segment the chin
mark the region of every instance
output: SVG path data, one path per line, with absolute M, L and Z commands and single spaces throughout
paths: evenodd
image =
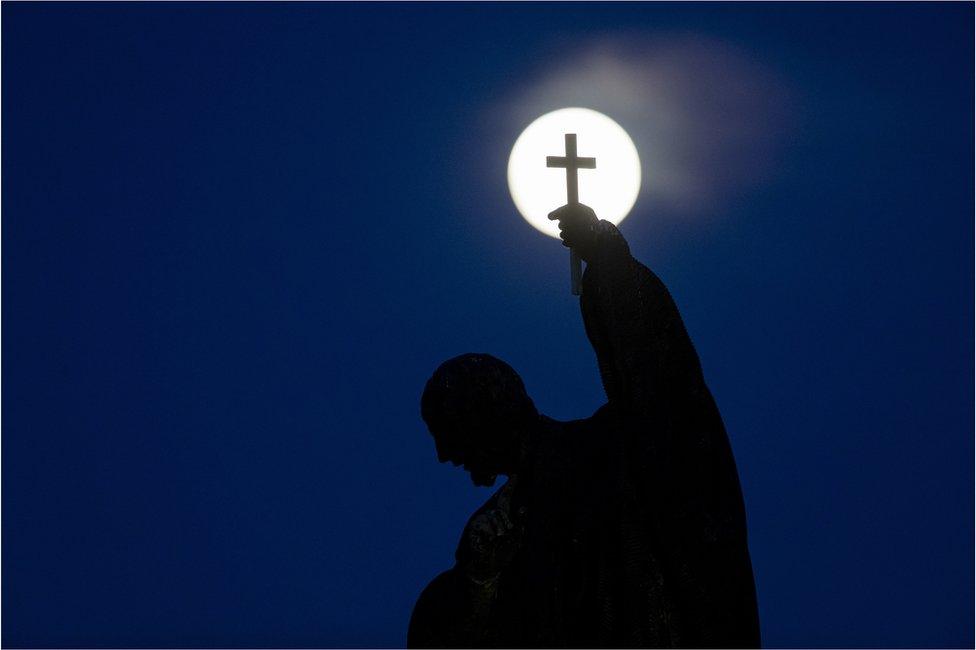
M 484 487 L 490 487 L 494 485 L 497 475 L 493 474 L 488 474 L 477 472 L 471 472 L 471 480 L 475 486 Z

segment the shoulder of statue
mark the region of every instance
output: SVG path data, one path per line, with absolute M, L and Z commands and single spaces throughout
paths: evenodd
M 634 261 L 626 240 L 615 225 L 605 220 L 599 220 L 594 227 L 594 239 L 591 253 L 587 259 L 587 266 L 583 276 L 582 306 L 585 314 L 588 304 L 590 309 L 604 302 L 601 296 L 605 296 L 608 291 L 622 280 L 632 276 Z
M 630 258 L 630 251 L 629 246 L 624 237 L 617 227 L 611 222 L 605 220 L 601 220 L 597 223 L 595 231 L 597 240 L 597 251 L 596 262 L 605 261 L 609 259 L 622 258 L 626 259 Z
M 587 269 L 583 279 L 584 286 L 588 283 L 604 284 L 607 278 L 615 276 L 629 267 L 633 261 L 627 241 L 614 224 L 605 220 L 599 220 L 593 227 L 593 240 L 586 257 Z

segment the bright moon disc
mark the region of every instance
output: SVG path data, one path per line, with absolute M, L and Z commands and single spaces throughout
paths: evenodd
M 598 112 L 584 108 L 564 108 L 543 115 L 531 123 L 516 140 L 509 158 L 507 174 L 509 187 L 514 203 L 524 218 L 540 232 L 556 238 L 560 237 L 557 222 L 549 221 L 547 217 L 550 212 L 566 203 L 566 169 L 546 167 L 546 156 L 565 156 L 565 133 L 577 133 L 577 156 L 596 158 L 596 169 L 578 169 L 579 201 L 593 209 L 599 218 L 618 224 L 626 217 L 636 201 L 641 181 L 640 161 L 635 145 L 623 128 L 610 118 Z

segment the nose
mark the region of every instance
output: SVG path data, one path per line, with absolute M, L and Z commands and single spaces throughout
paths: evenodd
M 442 463 L 451 462 L 455 466 L 461 465 L 461 460 L 457 457 L 453 455 L 450 451 L 443 450 L 438 448 L 437 451 L 437 457 L 439 462 Z
M 450 458 L 450 451 L 449 447 L 443 444 L 439 441 L 435 439 L 435 447 L 438 460 L 441 463 L 447 462 Z

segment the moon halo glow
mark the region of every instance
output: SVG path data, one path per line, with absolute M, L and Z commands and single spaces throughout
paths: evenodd
M 623 128 L 609 117 L 591 109 L 581 108 L 563 108 L 543 115 L 528 125 L 515 142 L 508 161 L 507 174 L 509 189 L 516 207 L 528 223 L 544 234 L 559 238 L 558 225 L 547 218 L 550 212 L 566 203 L 566 170 L 546 167 L 546 156 L 564 156 L 564 137 L 566 133 L 577 133 L 578 156 L 596 158 L 596 168 L 578 170 L 579 201 L 593 209 L 599 218 L 618 224 L 627 216 L 637 199 L 641 182 L 641 165 L 635 145 Z

